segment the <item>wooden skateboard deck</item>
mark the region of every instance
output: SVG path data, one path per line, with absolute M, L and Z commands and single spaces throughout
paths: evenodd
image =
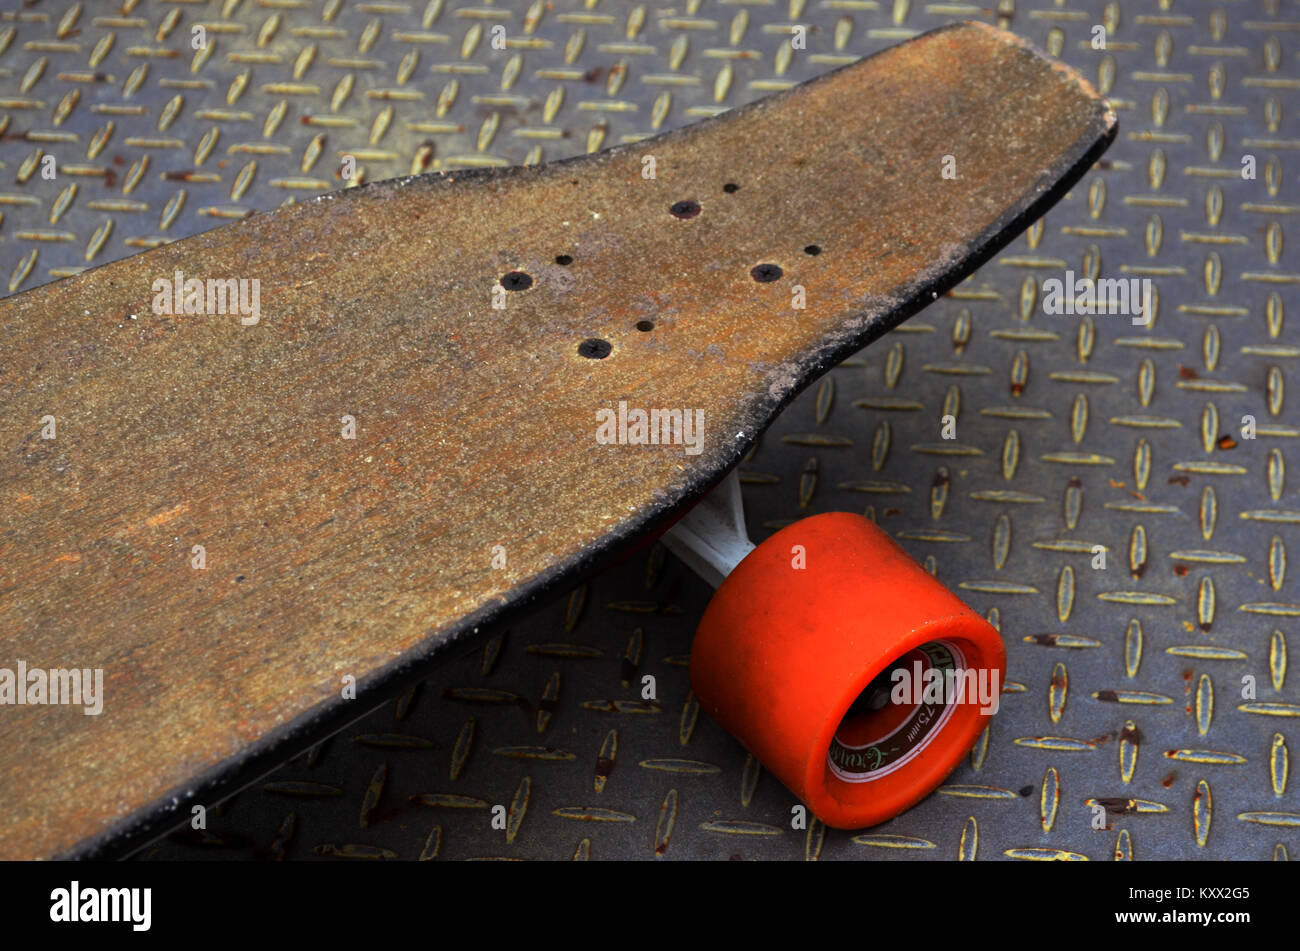
M 716 484 L 787 401 L 820 374 L 942 294 L 1043 214 L 1089 167 L 1115 134 L 1115 116 L 1079 76 L 1006 33 L 974 23 L 941 29 L 718 119 L 593 155 L 537 167 L 414 177 L 355 188 L 277 210 L 2 300 L 0 530 L 0 667 L 103 669 L 102 712 L 38 703 L 0 704 L 0 858 L 110 854 L 165 830 L 421 677 L 434 656 L 470 647 L 484 631 L 605 562 Z M 204 290 L 185 314 L 187 280 L 258 281 L 244 312 Z M 657 411 L 659 444 L 639 444 L 638 411 Z

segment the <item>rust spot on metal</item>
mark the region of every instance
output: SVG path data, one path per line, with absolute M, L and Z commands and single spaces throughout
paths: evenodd
M 1126 815 L 1136 810 L 1136 804 L 1133 800 L 1124 798 L 1107 798 L 1099 797 L 1094 801 L 1103 807 L 1108 814 L 1117 816 Z

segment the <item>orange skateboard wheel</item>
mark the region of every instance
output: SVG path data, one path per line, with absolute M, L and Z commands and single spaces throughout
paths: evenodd
M 1005 648 L 998 632 L 931 575 L 873 522 L 854 514 L 839 512 L 814 516 L 784 528 L 749 553 L 724 580 L 704 612 L 691 652 L 691 683 L 701 707 L 735 737 L 827 825 L 847 830 L 887 821 L 928 795 L 958 764 L 996 710 L 1005 671 Z

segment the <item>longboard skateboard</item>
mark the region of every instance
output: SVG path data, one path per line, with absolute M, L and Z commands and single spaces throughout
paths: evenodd
M 418 176 L 343 190 L 174 243 L 2 300 L 0 510 L 0 858 L 121 855 L 341 727 L 542 599 L 554 596 L 678 518 L 667 543 L 720 585 L 692 649 L 692 682 L 702 705 L 831 826 L 878 823 L 929 793 L 974 740 L 989 713 L 933 699 L 901 704 L 885 697 L 882 678 L 898 670 L 1001 670 L 999 635 L 862 517 L 831 512 L 788 527 L 755 548 L 717 528 L 737 520 L 726 474 L 785 404 L 820 374 L 947 291 L 1048 210 L 1103 152 L 1115 134 L 1115 115 L 1079 76 L 1006 32 L 968 23 L 944 28 L 712 120 L 600 153 L 537 167 Z M 72 668 L 87 675 L 81 706 L 69 704 Z M 93 671 L 103 674 L 92 712 Z

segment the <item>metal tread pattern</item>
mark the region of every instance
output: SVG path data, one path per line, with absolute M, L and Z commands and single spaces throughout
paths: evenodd
M 1285 859 L 1300 846 L 1300 804 L 1288 760 L 1297 743 L 1300 679 L 1288 670 L 1300 603 L 1288 555 L 1300 542 L 1295 409 L 1299 267 L 1286 233 L 1299 212 L 1300 7 L 1272 0 L 944 3 L 862 0 L 692 0 L 676 5 L 568 0 L 515 3 L 319 0 L 146 0 L 105 3 L 37 0 L 0 15 L 0 289 L 12 292 L 347 183 L 433 170 L 551 160 L 643 137 L 726 110 L 956 18 L 980 18 L 1019 32 L 1089 76 L 1120 114 L 1120 139 L 1059 207 L 947 297 L 827 376 L 790 407 L 741 466 L 751 536 L 758 540 L 797 517 L 829 510 L 865 511 L 1004 633 L 1010 657 L 1002 710 L 965 762 L 930 798 L 888 824 L 856 834 L 793 822 L 794 798 L 698 710 L 688 687 L 689 640 L 710 591 L 659 547 L 604 574 L 210 812 L 206 830 L 184 830 L 143 850 L 139 859 L 1133 859 Z M 1044 281 L 1075 275 L 1153 281 L 1154 322 L 1044 314 Z M 957 439 L 941 438 L 941 417 L 954 416 Z M 643 677 L 654 677 L 655 700 L 642 701 Z

